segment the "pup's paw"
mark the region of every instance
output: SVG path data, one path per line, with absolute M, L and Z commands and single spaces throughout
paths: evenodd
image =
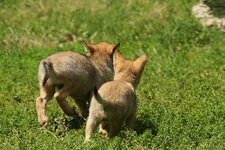
M 85 139 L 84 143 L 90 142 L 89 141 L 89 139 Z
M 108 134 L 107 130 L 100 128 L 99 131 L 100 134 Z
M 38 122 L 43 126 L 40 128 L 41 130 L 46 128 L 48 125 L 48 118 L 47 117 L 43 117 L 45 118 L 39 121 L 41 122 Z

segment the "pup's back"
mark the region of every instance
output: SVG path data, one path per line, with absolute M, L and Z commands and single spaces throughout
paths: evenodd
M 38 76 L 40 81 L 46 82 L 46 81 L 42 79 L 44 78 L 45 74 L 44 68 L 42 66 L 43 62 L 49 63 L 48 65 L 49 71 L 48 84 L 51 85 L 51 84 L 56 86 L 65 85 L 73 85 L 67 92 L 71 94 L 76 93 L 76 97 L 78 97 L 82 96 L 86 94 L 91 90 L 93 89 L 93 86 L 96 82 L 96 68 L 87 57 L 78 53 L 74 52 L 66 51 L 68 52 L 60 52 L 52 55 L 48 57 L 41 61 L 39 68 Z M 40 84 L 44 84 L 42 83 L 40 82 Z
M 98 97 L 94 98 L 93 102 L 91 102 L 90 112 L 97 112 L 104 116 L 105 119 L 106 117 L 108 121 L 112 120 L 113 122 L 117 120 L 122 123 L 128 116 L 132 115 L 133 112 L 136 112 L 136 107 L 137 103 L 136 96 L 133 86 L 127 82 L 115 80 L 115 81 L 108 82 L 102 85 L 98 92 L 98 93 L 100 97 Z M 101 104 L 98 103 L 100 102 Z M 98 111 L 101 110 L 103 111 Z

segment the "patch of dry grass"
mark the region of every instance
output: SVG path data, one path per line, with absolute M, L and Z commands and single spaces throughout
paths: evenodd
M 81 39 L 86 38 L 87 33 L 81 30 L 84 25 L 74 28 L 75 24 L 71 14 L 81 9 L 91 13 L 93 13 L 100 10 L 105 9 L 107 5 L 107 1 L 93 1 L 93 2 L 73 0 L 60 0 L 57 2 L 53 0 L 49 1 L 40 0 L 34 1 L 24 0 L 26 1 L 21 1 L 16 4 L 10 7 L 6 7 L 0 10 L 0 20 L 3 24 L 4 35 L 1 40 L 2 43 L 1 46 L 4 45 L 2 48 L 8 49 L 12 47 L 17 47 L 23 49 L 30 48 L 34 46 L 43 47 L 51 47 L 57 45 L 63 46 L 59 43 L 70 42 L 76 42 Z M 58 21 L 59 26 L 57 27 L 50 25 Z M 67 28 L 63 28 L 62 24 L 66 24 Z M 91 41 L 94 35 L 97 33 L 93 33 Z

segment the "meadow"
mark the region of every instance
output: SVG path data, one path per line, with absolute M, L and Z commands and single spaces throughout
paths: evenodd
M 0 0 L 0 149 L 133 149 L 214 149 L 221 150 L 225 148 L 225 34 L 214 27 L 204 27 L 191 15 L 191 7 L 196 4 L 199 0 L 126 0 L 122 1 L 116 0 L 86 0 L 82 1 L 74 0 L 33 0 Z M 138 99 L 137 120 L 134 133 L 124 130 L 116 137 L 112 139 L 103 139 L 96 131 L 92 136 L 90 142 L 84 144 L 85 128 L 86 120 L 78 116 L 68 117 L 63 113 L 54 98 L 47 104 L 47 113 L 50 123 L 46 130 L 38 130 L 41 126 L 38 122 L 35 101 L 39 94 L 37 75 L 38 66 L 40 61 L 47 56 L 56 52 L 69 50 L 85 54 L 84 48 L 78 41 L 83 40 L 93 44 L 103 41 L 114 44 L 121 42 L 120 50 L 124 57 L 133 60 L 145 53 L 147 54 L 148 60 L 139 85 L 136 91 Z M 75 103 L 68 97 L 68 102 L 76 109 Z

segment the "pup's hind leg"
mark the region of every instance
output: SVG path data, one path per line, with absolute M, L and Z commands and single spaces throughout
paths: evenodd
M 54 96 L 56 99 L 61 108 L 64 112 L 65 114 L 69 116 L 73 116 L 74 115 L 74 111 L 70 105 L 68 103 L 67 105 L 66 98 L 68 96 L 70 88 L 71 89 L 72 89 L 72 85 L 64 85 L 62 89 L 60 89 L 56 94 L 55 92 Z
M 133 131 L 134 131 L 135 124 L 136 120 L 136 113 L 133 114 L 129 117 L 127 118 L 126 123 L 125 123 L 128 130 Z
M 98 116 L 97 118 L 95 115 L 96 114 L 90 114 L 88 118 L 88 120 L 86 126 L 86 132 L 85 141 L 86 143 L 89 139 L 91 135 L 91 133 L 95 131 L 97 127 L 100 123 L 102 119 L 102 118 Z
M 46 106 L 48 101 L 51 100 L 55 91 L 55 89 L 53 85 L 45 85 L 43 88 L 41 85 L 40 90 L 40 95 L 36 100 L 36 105 L 38 117 L 38 122 L 43 125 L 42 128 L 46 128 L 48 124 L 48 117 L 46 115 Z
M 114 136 L 118 135 L 122 128 L 123 122 L 124 121 L 116 121 L 110 124 L 110 128 L 109 135 L 107 135 L 111 138 L 116 137 Z

